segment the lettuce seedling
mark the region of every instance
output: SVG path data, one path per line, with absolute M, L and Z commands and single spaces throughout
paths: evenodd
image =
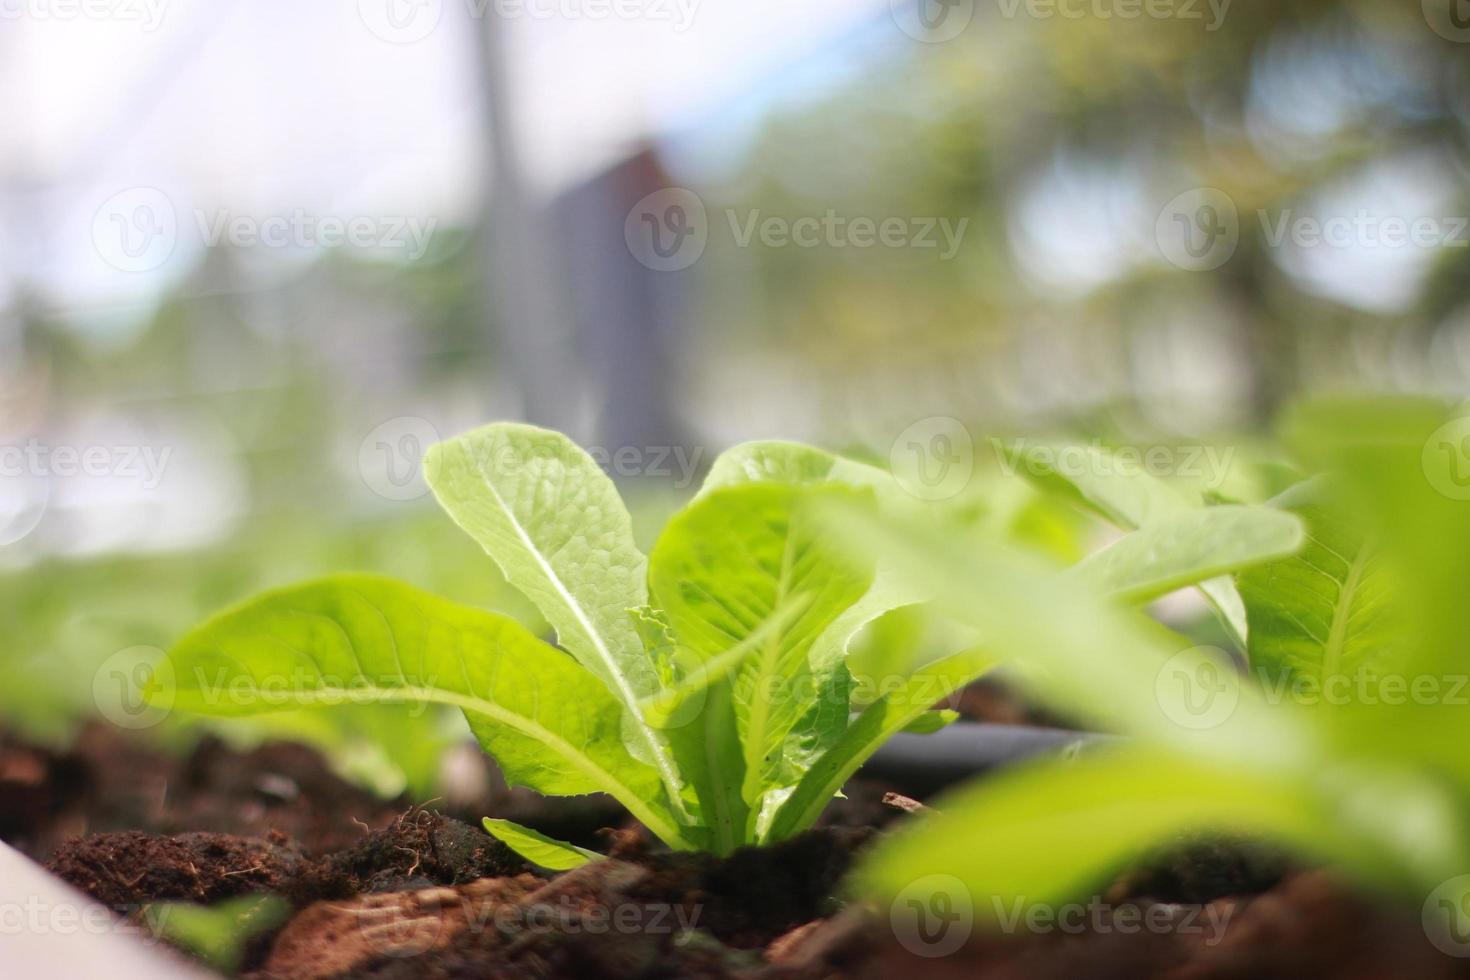
M 1022 474 L 1043 489 L 1074 503 L 1125 531 L 1151 530 L 1197 515 L 1207 506 L 1206 496 L 1196 489 L 1169 484 L 1135 466 L 1127 466 L 1108 449 L 1095 445 L 1087 446 L 1025 441 L 1007 444 L 998 440 L 993 444 L 1009 470 Z M 1240 595 L 1228 575 L 1200 582 L 1198 588 L 1215 612 L 1230 638 L 1243 649 L 1247 630 L 1246 614 Z M 1163 553 L 1178 557 L 1172 548 Z M 1228 543 L 1228 538 L 1211 540 Z M 1066 459 L 1071 465 L 1058 465 Z
M 1299 412 L 1289 430 L 1289 442 L 1314 478 L 1273 501 L 1280 512 L 1303 520 L 1308 532 L 1300 551 L 1237 574 L 1250 665 L 1244 673 L 1220 652 L 1193 647 L 1087 580 L 1057 574 L 1028 555 L 960 549 L 939 533 L 907 523 L 848 513 L 841 525 L 890 563 L 928 583 L 946 610 L 973 625 L 996 652 L 1011 652 L 1032 666 L 1029 676 L 1046 699 L 1132 736 L 1074 759 L 1026 765 L 958 790 L 877 851 L 857 876 L 857 891 L 890 900 L 927 874 L 954 875 L 968 888 L 977 920 L 997 925 L 1018 902 L 1042 905 L 1074 900 L 1147 852 L 1188 833 L 1217 832 L 1273 841 L 1424 906 L 1426 926 L 1460 937 L 1469 931 L 1470 765 L 1462 748 L 1470 726 L 1463 641 L 1470 632 L 1470 610 L 1460 597 L 1470 576 L 1470 505 L 1454 480 L 1455 457 L 1434 444 L 1443 409 L 1380 402 Z M 1166 488 L 1141 476 L 1102 490 L 1087 487 L 1088 502 L 1149 499 Z M 1059 491 L 1083 500 L 1077 484 L 1053 484 Z
M 452 602 L 385 578 L 348 574 L 264 594 L 200 626 L 172 648 L 151 696 L 182 709 L 223 716 L 358 702 L 436 703 L 457 706 L 510 782 L 556 796 L 608 792 L 669 846 L 727 852 L 742 844 L 780 840 L 810 825 L 852 772 L 892 733 L 903 729 L 990 664 L 976 653 L 957 654 L 905 677 L 880 701 L 853 717 L 845 658 L 848 643 L 865 622 L 920 597 L 902 591 L 869 563 L 853 561 L 817 530 L 813 508 L 837 500 L 860 508 L 901 493 L 887 472 L 783 442 L 748 444 L 721 456 L 696 499 L 672 519 L 648 557 L 634 543 L 629 515 L 614 486 L 590 456 L 559 434 L 517 424 L 497 424 L 436 446 L 425 460 L 427 480 L 447 513 L 494 558 L 507 580 L 530 599 L 557 634 L 555 647 L 505 616 Z M 588 853 L 499 820 L 486 828 L 538 864 L 563 869 L 588 859 Z
M 746 443 L 720 456 L 694 501 L 672 518 L 647 557 L 634 544 L 629 515 L 613 484 L 589 456 L 560 434 L 523 425 L 498 423 L 434 447 L 425 462 L 427 480 L 444 509 L 496 561 L 507 580 L 530 599 L 557 634 L 555 647 L 505 616 L 455 603 L 383 578 L 343 575 L 263 595 L 198 627 L 172 649 L 159 694 L 184 709 L 222 715 L 355 702 L 426 702 L 457 706 L 510 782 L 553 795 L 609 793 L 670 847 L 727 853 L 740 845 L 780 841 L 812 825 L 849 777 L 892 735 L 902 730 L 933 731 L 954 717 L 930 709 L 992 666 L 989 650 L 965 649 L 896 671 L 858 705 L 846 659 L 851 639 L 884 613 L 931 599 L 930 586 L 885 562 L 855 556 L 825 524 L 833 510 L 907 517 L 928 528 L 937 519 L 886 471 L 793 443 Z M 1220 508 L 1129 537 L 1069 574 L 1139 598 L 1295 550 L 1299 533 L 1294 517 L 1258 508 Z M 587 861 L 591 853 L 493 819 L 486 829 L 538 865 L 561 870 Z

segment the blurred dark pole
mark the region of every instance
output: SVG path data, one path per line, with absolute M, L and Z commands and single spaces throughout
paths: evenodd
M 512 111 L 513 87 L 507 60 L 505 25 L 492 6 L 471 21 L 477 24 L 486 116 L 485 135 L 489 168 L 486 177 L 480 241 L 485 263 L 485 317 L 497 332 L 519 390 L 524 417 L 530 422 L 575 433 L 583 378 L 572 347 L 558 291 L 565 287 L 566 271 L 557 265 L 549 214 L 528 189 Z
M 1298 349 L 1302 333 L 1280 317 L 1280 301 L 1272 297 L 1271 262 L 1255 240 L 1242 236 L 1241 247 L 1220 273 L 1232 301 L 1238 305 L 1243 324 L 1241 338 L 1251 369 L 1246 398 L 1249 422 L 1262 431 L 1269 431 L 1301 383 Z
M 590 387 L 596 397 L 596 438 L 603 447 L 646 446 L 671 447 L 683 444 L 675 403 L 675 346 L 687 318 L 682 288 L 693 271 L 661 272 L 647 268 L 635 258 L 625 239 L 625 222 L 642 197 L 670 186 L 670 181 L 653 148 L 639 150 L 558 196 L 552 206 L 560 233 L 557 240 L 571 274 L 573 304 L 570 316 Z

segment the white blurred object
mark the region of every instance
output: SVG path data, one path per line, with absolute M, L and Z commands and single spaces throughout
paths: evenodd
M 15 910 L 22 915 L 21 929 L 6 928 L 3 956 L 7 977 L 106 977 L 110 980 L 187 980 L 208 975 L 149 938 L 145 927 L 125 923 L 105 907 L 52 876 L 9 847 L 0 842 L 0 907 Z

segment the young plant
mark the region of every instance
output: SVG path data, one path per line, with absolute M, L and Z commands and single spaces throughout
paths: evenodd
M 1107 449 L 1099 446 L 1079 446 L 1026 441 L 1006 445 L 997 439 L 994 444 L 1008 471 L 1020 473 L 1044 490 L 1071 501 L 1125 531 L 1155 531 L 1198 514 L 1206 508 L 1207 498 L 1198 489 L 1169 484 L 1135 467 L 1127 467 Z M 1246 613 L 1241 598 L 1228 574 L 1199 583 L 1198 589 L 1214 610 L 1228 636 L 1243 650 L 1247 631 Z M 1183 557 L 1171 547 L 1163 552 L 1173 557 Z M 1060 465 L 1064 459 L 1072 465 Z
M 531 600 L 557 634 L 554 647 L 507 618 L 376 577 L 341 576 L 263 595 L 195 629 L 172 650 L 157 696 L 188 710 L 225 715 L 354 702 L 428 702 L 457 706 L 510 782 L 553 795 L 608 792 L 670 847 L 728 852 L 744 844 L 776 842 L 809 827 L 852 774 L 895 732 L 933 731 L 953 717 L 930 709 L 992 665 L 990 651 L 967 649 L 895 672 L 876 695 L 856 701 L 845 657 L 854 634 L 885 612 L 927 600 L 931 592 L 885 562 L 856 558 L 824 524 L 833 508 L 933 522 L 886 471 L 802 446 L 776 442 L 746 444 L 721 455 L 694 501 L 671 519 L 648 558 L 634 545 L 629 516 L 613 485 L 590 457 L 561 435 L 522 425 L 499 423 L 434 447 L 425 461 L 427 480 L 448 514 L 495 559 L 507 580 Z M 1295 519 L 1263 509 L 1222 508 L 1175 523 L 1159 539 L 1129 537 L 1073 574 L 1140 597 L 1289 552 L 1297 546 Z M 589 853 L 503 821 L 487 821 L 487 830 L 537 864 L 564 869 L 589 860 Z M 1184 559 L 1161 559 L 1154 552 L 1172 541 Z
M 776 840 L 803 830 L 879 744 L 989 666 L 974 654 L 951 657 L 852 718 L 845 655 L 849 640 L 870 618 L 917 598 L 900 592 L 868 563 L 852 561 L 817 531 L 810 509 L 823 500 L 871 506 L 872 497 L 900 493 L 887 473 L 804 447 L 779 443 L 748 444 L 720 457 L 696 500 L 672 519 L 648 558 L 634 544 L 629 516 L 612 483 L 589 456 L 561 435 L 522 425 L 500 423 L 440 445 L 426 459 L 426 477 L 443 507 L 497 562 L 506 578 L 532 601 L 557 634 L 555 647 L 507 617 L 443 599 L 383 578 L 347 574 L 265 594 L 204 624 L 176 644 L 150 696 L 183 709 L 225 716 L 346 703 L 421 702 L 457 706 L 510 782 L 556 796 L 608 792 L 669 846 L 727 852 L 742 844 Z M 494 820 L 486 828 L 539 865 L 565 868 L 588 859 L 588 853 Z
M 844 524 L 888 561 L 931 586 L 946 609 L 975 626 L 993 647 L 1028 661 L 1039 691 L 1056 703 L 1129 733 L 1131 739 L 1072 759 L 1024 766 L 957 791 L 877 852 L 858 875 L 857 891 L 890 901 L 925 874 L 953 874 L 966 886 L 977 920 L 998 925 L 1017 903 L 1048 904 L 1076 899 L 1140 856 L 1186 833 L 1219 832 L 1275 841 L 1311 858 L 1333 862 L 1362 882 L 1409 897 L 1447 941 L 1470 930 L 1465 872 L 1470 866 L 1470 767 L 1462 746 L 1470 724 L 1464 689 L 1470 614 L 1461 596 L 1470 572 L 1470 503 L 1453 482 L 1452 460 L 1433 445 L 1444 417 L 1423 405 L 1377 404 L 1303 411 L 1290 430 L 1297 456 L 1320 475 L 1274 502 L 1306 523 L 1309 535 L 1297 554 L 1241 572 L 1236 579 L 1248 623 L 1249 674 L 1238 673 L 1228 656 L 1195 647 L 1083 580 L 1060 576 L 1024 555 L 959 549 L 943 536 L 913 525 L 849 514 Z M 1162 487 L 1140 476 L 1132 487 L 1059 486 L 1075 498 L 1144 500 Z

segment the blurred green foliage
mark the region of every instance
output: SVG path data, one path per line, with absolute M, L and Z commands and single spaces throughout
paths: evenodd
M 1028 5 L 976 5 L 975 19 L 958 38 L 939 44 L 898 44 L 886 30 L 852 40 L 842 81 L 783 102 L 710 210 L 717 233 L 729 208 L 739 215 L 935 216 L 969 220 L 963 247 L 950 262 L 923 248 L 752 247 L 747 258 L 713 232 L 710 247 L 730 273 L 709 284 L 715 343 L 755 353 L 772 344 L 809 364 L 835 425 L 850 412 L 911 412 L 914 404 L 963 406 L 991 417 L 1042 412 L 1059 419 L 1141 409 L 1154 426 L 1196 432 L 1203 425 L 1266 425 L 1295 393 L 1350 384 L 1442 391 L 1467 384 L 1462 323 L 1470 293 L 1465 247 L 1294 250 L 1271 244 L 1260 213 L 1444 218 L 1470 208 L 1465 107 L 1470 81 L 1466 49 L 1433 31 L 1420 5 L 1355 0 L 1296 0 L 1228 6 L 1223 20 L 1136 16 L 1027 16 Z M 1177 194 L 1200 186 L 1223 190 L 1238 211 L 1241 240 L 1232 258 L 1214 271 L 1185 271 L 1166 262 L 1154 237 L 1154 219 Z
M 114 692 L 99 671 L 111 656 L 138 646 L 166 650 L 189 625 L 258 591 L 329 572 L 351 570 L 388 573 L 460 601 L 508 613 L 537 628 L 541 622 L 533 607 L 507 586 L 494 565 L 446 519 L 430 512 L 403 519 L 373 521 L 334 529 L 330 524 L 287 522 L 264 524 L 207 551 L 153 556 L 123 556 L 87 561 L 49 561 L 0 578 L 0 618 L 8 627 L 0 643 L 0 663 L 7 664 L 10 682 L 0 688 L 0 724 L 51 745 L 65 745 L 80 725 L 131 692 Z M 378 706 L 349 708 L 327 720 L 313 713 L 292 713 L 252 722 L 211 723 L 206 727 L 242 745 L 269 736 L 295 738 L 326 748 L 346 773 L 391 794 L 409 786 L 421 794 L 434 786 L 441 749 L 465 732 L 455 713 L 414 714 Z M 200 722 L 169 716 L 151 733 L 167 743 L 186 748 L 200 731 Z

